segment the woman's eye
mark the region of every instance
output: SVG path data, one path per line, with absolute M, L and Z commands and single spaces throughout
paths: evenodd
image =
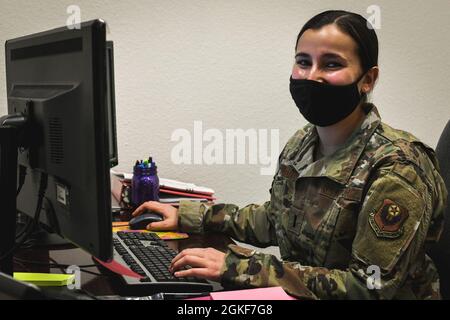
M 310 62 L 304 59 L 300 59 L 296 61 L 297 65 L 304 67 L 309 66 L 310 64 Z
M 336 68 L 342 67 L 342 64 L 341 64 L 337 62 L 330 62 L 326 64 L 326 67 L 329 68 L 333 69 Z

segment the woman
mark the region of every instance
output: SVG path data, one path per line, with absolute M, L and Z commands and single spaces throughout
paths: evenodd
M 147 209 L 159 211 L 164 215 L 165 221 L 148 225 L 150 230 L 167 230 L 180 229 L 187 232 L 217 231 L 226 233 L 236 239 L 261 247 L 273 245 L 279 246 L 283 262 L 270 255 L 232 245 L 226 254 L 211 248 L 183 250 L 172 262 L 171 269 L 178 276 L 196 276 L 222 282 L 225 287 L 244 288 L 274 286 L 281 286 L 289 293 L 299 298 L 326 299 L 422 299 L 439 298 L 439 280 L 434 264 L 425 253 L 425 244 L 439 239 L 446 196 L 445 186 L 437 171 L 437 163 L 433 151 L 407 132 L 396 130 L 383 123 L 375 106 L 367 102 L 367 94 L 372 91 L 378 76 L 378 41 L 375 32 L 361 15 L 343 11 L 326 11 L 314 17 L 304 25 L 297 39 L 295 60 L 290 81 L 291 95 L 301 113 L 310 123 L 290 138 L 280 156 L 278 169 L 272 184 L 270 201 L 260 206 L 252 204 L 240 209 L 233 204 L 218 204 L 209 207 L 203 204 L 183 202 L 178 210 L 170 206 L 154 202 L 145 203 L 132 214 L 137 215 Z M 193 266 L 188 271 L 177 271 L 185 265 Z

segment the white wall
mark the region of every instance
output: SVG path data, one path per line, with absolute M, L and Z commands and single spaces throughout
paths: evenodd
M 171 133 L 178 128 L 185 128 L 192 132 L 194 120 L 202 120 L 204 128 L 230 129 L 280 129 L 280 150 L 292 133 L 305 124 L 289 95 L 288 80 L 293 60 L 296 35 L 306 20 L 325 9 L 340 8 L 357 12 L 367 17 L 366 8 L 374 4 L 381 7 L 381 29 L 377 31 L 380 43 L 380 79 L 373 97 L 385 122 L 413 133 L 435 148 L 440 133 L 450 117 L 450 92 L 448 77 L 450 73 L 450 4 L 449 0 L 403 1 L 310 1 L 290 0 L 268 1 L 246 0 L 194 0 L 182 1 L 158 0 L 120 1 L 0 0 L 0 39 L 2 43 L 8 39 L 64 25 L 67 19 L 66 8 L 73 3 L 80 6 L 83 21 L 99 17 L 108 21 L 110 30 L 108 37 L 115 42 L 115 60 L 118 138 L 120 158 L 119 170 L 130 171 L 135 160 L 151 154 L 156 158 L 162 177 L 184 180 L 215 188 L 219 200 L 244 205 L 252 202 L 261 203 L 268 200 L 271 176 L 261 176 L 259 165 L 174 165 L 171 160 L 171 149 L 176 143 L 170 141 Z M 4 49 L 0 53 L 0 114 L 6 114 L 6 97 L 4 67 Z

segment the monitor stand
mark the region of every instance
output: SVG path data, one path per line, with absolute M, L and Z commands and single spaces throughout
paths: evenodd
M 13 272 L 13 256 L 10 251 L 15 245 L 16 223 L 16 203 L 17 175 L 18 149 L 17 134 L 18 130 L 12 126 L 3 126 L 3 120 L 0 124 L 0 202 L 2 206 L 2 210 L 0 228 L 0 272 L 8 274 L 12 276 Z
M 63 246 L 65 247 L 60 249 L 67 249 L 67 246 L 73 247 L 73 244 L 62 237 L 57 233 L 59 231 L 38 223 L 34 228 L 33 232 L 30 235 L 27 240 L 31 242 L 31 248 L 42 247 L 51 247 L 51 250 L 57 250 L 60 248 L 54 248 L 59 246 Z M 47 221 L 54 221 L 55 214 L 51 205 L 45 197 L 41 213 L 42 211 L 46 216 Z M 19 212 L 17 216 L 17 225 L 22 225 L 22 230 L 28 223 L 32 223 L 33 219 L 26 215 Z M 57 224 L 54 225 L 57 227 Z
M 25 101 L 25 112 L 8 115 L 0 118 L 0 202 L 2 207 L 0 219 L 1 219 L 0 228 L 0 271 L 13 276 L 13 254 L 12 250 L 15 246 L 16 226 L 16 219 L 17 213 L 16 208 L 17 178 L 18 156 L 18 148 L 25 144 L 26 137 L 25 133 L 27 128 L 28 119 L 26 114 L 31 105 L 31 101 Z
M 63 246 L 65 247 L 61 249 L 66 249 L 66 246 L 70 245 L 71 247 L 72 243 L 59 236 L 58 234 L 49 232 L 40 227 L 36 227 L 36 229 L 31 235 L 29 238 L 33 243 L 33 247 L 48 247 Z M 54 250 L 58 248 L 52 248 Z

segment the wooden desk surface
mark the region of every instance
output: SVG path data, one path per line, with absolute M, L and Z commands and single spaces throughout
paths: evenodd
M 63 273 L 61 269 L 52 267 L 47 264 L 52 263 L 81 266 L 94 264 L 92 257 L 84 251 L 72 245 L 43 248 L 38 248 L 22 250 L 15 255 L 14 271 L 19 272 Z M 96 266 L 81 269 L 85 269 L 96 274 L 91 274 L 84 272 L 81 273 L 81 285 L 83 289 L 94 295 L 126 295 L 123 292 L 123 286 L 119 278 L 112 275 L 109 271 L 106 273 L 104 269 L 100 269 Z M 190 235 L 188 239 L 176 240 L 167 241 L 168 246 L 177 251 L 180 251 L 187 248 L 201 248 L 212 247 L 218 250 L 226 251 L 227 245 L 234 243 L 228 236 L 221 234 L 205 234 L 203 235 Z

